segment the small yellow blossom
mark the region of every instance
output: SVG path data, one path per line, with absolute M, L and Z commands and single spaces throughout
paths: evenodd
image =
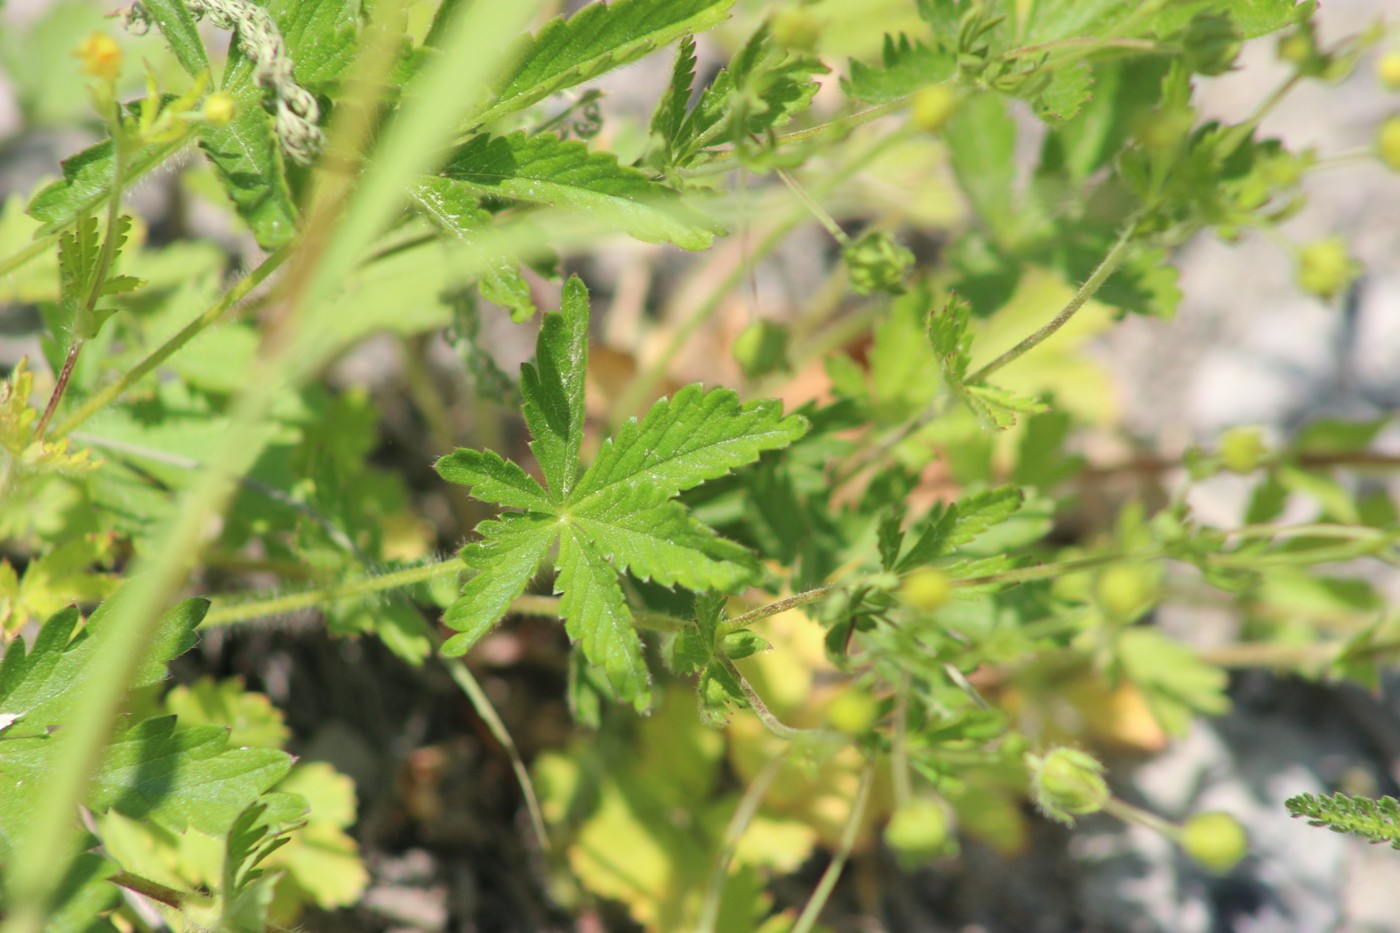
M 217 126 L 227 125 L 233 118 L 236 112 L 236 100 L 231 94 L 221 92 L 210 95 L 203 104 L 203 117 L 211 124 Z
M 106 80 L 114 80 L 120 72 L 122 63 L 122 50 L 116 41 L 109 35 L 95 31 L 79 44 L 73 53 L 82 63 L 82 70 L 87 74 Z

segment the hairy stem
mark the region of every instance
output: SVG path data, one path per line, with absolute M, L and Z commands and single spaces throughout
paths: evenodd
M 736 679 L 756 716 L 768 731 L 780 738 L 791 741 L 806 737 L 824 735 L 823 730 L 795 728 L 784 724 L 770 710 L 756 691 L 731 660 L 724 658 L 722 662 L 731 675 Z
M 264 281 L 284 262 L 289 254 L 289 247 L 284 247 L 269 256 L 258 266 L 208 309 L 167 340 L 116 381 L 91 396 L 71 415 L 54 428 L 54 437 L 63 437 L 118 398 L 206 328 L 214 323 Z
M 63 364 L 57 378 L 54 389 L 35 428 L 33 437 L 35 441 L 40 441 L 67 388 L 83 344 L 82 337 L 74 336 L 70 344 Z
M 1077 312 L 1095 295 L 1105 282 L 1121 265 L 1130 253 L 1137 225 L 1135 218 L 1126 224 L 1111 249 L 1066 305 L 1049 322 L 1029 336 L 966 378 L 964 383 L 971 385 L 984 381 L 989 375 L 1037 346 L 1053 335 L 1072 319 Z
M 114 104 L 108 120 L 112 140 L 113 162 L 113 176 L 107 204 L 106 226 L 92 285 L 76 320 L 80 321 L 92 313 L 101 297 L 114 260 L 127 146 L 118 106 Z M 34 438 L 40 440 L 65 393 L 84 342 L 80 332 L 74 334 L 53 392 L 35 429 Z
M 423 582 L 439 577 L 462 572 L 464 566 L 459 558 L 453 558 L 324 588 L 257 601 L 218 605 L 213 606 L 201 624 L 201 628 L 235 625 L 255 619 L 301 611 L 342 599 L 366 596 Z

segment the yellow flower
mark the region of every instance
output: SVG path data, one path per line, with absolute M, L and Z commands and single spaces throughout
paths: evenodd
M 114 80 L 120 72 L 122 63 L 122 51 L 117 42 L 109 35 L 99 32 L 94 32 L 79 44 L 73 53 L 82 63 L 82 68 L 85 73 L 105 80 Z

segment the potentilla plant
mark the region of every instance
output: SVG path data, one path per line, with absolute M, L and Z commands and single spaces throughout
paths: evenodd
M 1109 523 L 1085 519 L 1078 490 L 1117 469 L 1077 454 L 1080 433 L 1103 419 L 1083 389 L 1101 378 L 1069 338 L 1129 314 L 1170 318 L 1180 298 L 1171 250 L 1195 236 L 1277 231 L 1302 206 L 1307 173 L 1341 159 L 1398 164 L 1395 117 L 1379 126 L 1373 154 L 1299 150 L 1260 135 L 1260 122 L 1296 85 L 1341 80 L 1388 34 L 1383 24 L 1331 47 L 1318 42 L 1314 3 L 1288 0 L 923 0 L 885 5 L 903 28 L 847 58 L 840 21 L 875 18 L 856 0 L 739 9 L 734 0 L 614 0 L 538 23 L 544 3 L 359 4 L 353 0 L 145 0 L 98 32 L 49 23 L 75 56 L 101 140 L 63 160 L 59 179 L 6 199 L 0 224 L 3 299 L 37 308 L 42 359 L 18 362 L 0 389 L 0 808 L 3 932 L 150 928 L 261 930 L 295 922 L 301 909 L 353 904 L 366 880 L 352 841 L 349 779 L 287 756 L 284 723 L 256 692 L 210 680 L 160 696 L 167 665 L 208 629 L 314 609 L 333 636 L 378 638 L 408 665 L 444 664 L 512 758 L 538 841 L 564 869 L 556 897 L 609 897 L 649 929 L 812 930 L 848 861 L 879 838 L 906 869 L 956 857 L 962 839 L 1012 853 L 1024 844 L 1029 807 L 1062 824 L 1101 812 L 1160 830 L 1209 871 L 1231 871 L 1249 843 L 1229 813 L 1184 814 L 1181 825 L 1119 800 L 1095 744 L 1127 734 L 1096 712 L 1131 708 L 1150 748 L 1229 708 L 1227 668 L 1256 664 L 1372 685 L 1396 651 L 1394 615 L 1372 584 L 1336 565 L 1395 560 L 1400 523 L 1392 500 L 1350 481 L 1352 467 L 1395 466 L 1371 446 L 1388 421 L 1320 421 L 1281 441 L 1246 427 L 1148 472 L 1181 468 L 1182 487 L 1118 502 Z M 669 385 L 676 357 L 745 277 L 739 273 L 647 336 L 659 348 L 616 383 L 589 355 L 599 323 L 577 265 L 605 235 L 701 253 L 738 232 L 750 269 L 807 221 L 829 234 L 839 269 L 794 323 L 757 315 L 733 343 L 735 385 Z M 461 656 L 520 613 L 558 617 L 572 646 L 567 696 L 579 730 L 613 734 L 629 753 L 603 761 L 584 740 L 525 763 Z M 380 413 L 366 392 L 328 392 L 327 368 L 370 336 L 386 332 L 404 349 L 406 396 L 424 424 L 437 474 L 410 478 L 373 459 Z M 862 173 L 907 158 L 946 168 L 966 210 L 931 223 L 910 204 L 873 218 L 842 197 Z M 259 257 L 232 277 L 225 249 L 131 207 L 132 191 L 176 172 L 185 192 L 225 211 Z M 1289 73 L 1240 123 L 1202 119 L 1192 101 L 1198 81 L 1236 69 L 1242 45 L 1269 36 Z M 1330 235 L 1286 249 L 1302 290 L 1336 303 L 1361 270 L 1345 241 Z M 1289 801 L 1295 815 L 1376 841 L 1395 841 L 1393 803 L 1339 796 Z M 1159 607 L 1208 595 L 1237 619 L 1232 637 L 1203 650 L 1154 625 Z M 1206 525 L 1186 505 L 1190 485 L 1227 471 L 1252 484 L 1247 512 L 1235 527 Z M 589 84 L 609 71 L 665 56 L 650 118 L 638 121 Z M 833 854 L 805 906 L 784 911 L 765 881 L 795 868 L 820 844 Z M 495 311 L 540 333 L 517 378 L 497 363 Z M 441 334 L 463 366 L 450 391 L 429 374 L 429 338 Z M 31 118 L 59 58 L 41 48 L 45 69 L 12 75 Z M 800 407 L 778 402 L 795 372 L 821 384 Z M 459 556 L 432 558 L 436 535 L 463 543 Z M 946 244 L 935 257 L 916 245 L 931 226 Z M 1377 70 L 1393 89 L 1396 51 Z M 655 815 L 695 813 L 688 829 Z

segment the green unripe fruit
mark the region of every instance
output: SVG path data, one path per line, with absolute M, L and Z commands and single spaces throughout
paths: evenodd
M 1096 601 L 1108 619 L 1116 622 L 1129 623 L 1140 617 L 1155 602 L 1156 588 L 1149 568 L 1140 564 L 1119 563 L 1109 566 L 1100 573 L 1095 581 L 1094 593 Z
M 1385 54 L 1377 61 L 1376 70 L 1378 78 L 1387 91 L 1400 91 L 1400 51 L 1392 51 Z
M 1103 776 L 1104 766 L 1091 755 L 1073 748 L 1061 747 L 1052 750 L 1042 757 L 1027 753 L 1025 760 L 1031 771 L 1031 789 L 1036 805 L 1046 816 L 1069 825 L 1073 825 L 1074 817 L 1099 812 L 1111 797 Z
M 1393 171 L 1400 172 L 1400 116 L 1393 116 L 1386 119 L 1381 125 L 1378 131 L 1376 144 L 1379 157 L 1384 164 Z
M 959 102 L 957 93 L 945 83 L 919 90 L 912 99 L 910 115 L 911 121 L 916 127 L 930 133 L 937 133 L 943 128 L 956 110 Z
M 949 851 L 951 837 L 948 817 L 943 807 L 936 802 L 927 800 L 913 800 L 897 809 L 884 830 L 884 842 L 895 853 L 902 867 L 911 868 L 928 862 Z
M 748 326 L 736 337 L 732 347 L 733 356 L 748 379 L 755 379 L 788 368 L 788 330 L 781 325 L 765 320 L 758 320 Z
M 900 596 L 906 604 L 913 608 L 925 611 L 934 611 L 945 605 L 951 599 L 953 587 L 948 577 L 940 571 L 933 569 L 923 569 L 908 575 L 900 589 Z
M 1244 858 L 1248 850 L 1248 841 L 1244 828 L 1234 817 L 1222 812 L 1206 812 L 1191 816 L 1182 828 L 1181 843 L 1183 850 L 1197 863 L 1213 872 L 1222 874 L 1228 872 Z
M 1336 237 L 1330 237 L 1312 243 L 1302 249 L 1298 256 L 1297 283 L 1302 289 L 1325 299 L 1330 299 L 1343 290 L 1355 277 L 1358 271 L 1357 265 L 1348 252 L 1344 241 Z
M 859 736 L 868 733 L 877 722 L 880 714 L 880 703 L 865 691 L 857 688 L 850 688 L 838 695 L 827 707 L 825 715 L 827 724 L 837 731 L 850 736 Z
M 1263 462 L 1268 451 L 1260 430 L 1252 427 L 1236 427 L 1228 430 L 1221 437 L 1219 450 L 1222 463 L 1230 471 L 1239 474 L 1249 474 L 1258 468 Z

